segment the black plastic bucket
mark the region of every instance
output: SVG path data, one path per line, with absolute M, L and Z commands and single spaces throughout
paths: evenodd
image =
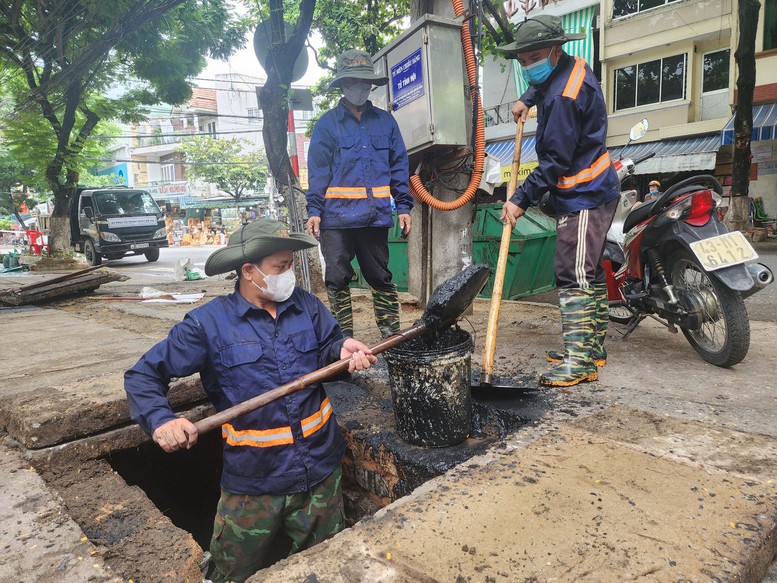
M 445 447 L 465 441 L 471 430 L 471 415 L 470 398 L 472 338 L 469 333 L 458 328 L 447 329 L 429 346 L 422 337 L 383 352 L 387 362 L 397 431 L 401 438 L 411 444 L 433 447 Z

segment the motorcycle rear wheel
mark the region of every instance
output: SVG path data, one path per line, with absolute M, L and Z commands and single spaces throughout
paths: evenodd
M 718 366 L 727 368 L 741 362 L 749 351 L 750 335 L 749 319 L 743 300 L 740 295 L 727 287 L 715 277 L 705 272 L 694 255 L 688 251 L 682 250 L 675 253 L 669 260 L 667 265 L 670 279 L 676 291 L 685 290 L 695 307 L 699 309 L 702 322 L 698 329 L 693 330 L 682 328 L 683 333 L 690 344 L 704 360 Z

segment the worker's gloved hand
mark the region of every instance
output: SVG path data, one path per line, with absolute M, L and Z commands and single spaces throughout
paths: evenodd
M 320 234 L 320 226 L 321 218 L 318 216 L 310 216 L 306 224 L 306 232 L 310 235 L 318 239 Z
M 412 226 L 412 219 L 410 214 L 400 214 L 398 217 L 399 221 L 399 225 L 401 229 L 401 236 L 406 239 L 410 233 Z
M 503 206 L 501 215 L 500 217 L 502 221 L 508 220 L 513 228 L 515 227 L 518 218 L 520 218 L 526 211 L 522 208 L 509 201 L 507 201 Z
M 348 371 L 351 373 L 355 371 L 364 370 L 370 368 L 371 364 L 377 363 L 377 358 L 372 352 L 368 346 L 359 341 L 352 338 L 347 338 L 342 346 L 340 355 L 341 359 L 352 357 L 352 359 L 349 363 Z
M 198 441 L 198 432 L 193 423 L 184 418 L 178 418 L 167 422 L 157 428 L 152 434 L 152 438 L 164 451 L 169 453 L 177 451 L 181 449 L 190 449 Z

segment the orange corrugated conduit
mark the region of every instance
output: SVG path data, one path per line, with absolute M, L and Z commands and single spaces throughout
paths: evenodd
M 471 89 L 472 98 L 476 109 L 474 168 L 469 185 L 461 196 L 455 200 L 447 202 L 436 199 L 428 192 L 419 176 L 415 174 L 410 177 L 410 193 L 418 200 L 438 210 L 449 211 L 457 209 L 468 203 L 474 195 L 480 183 L 483 172 L 485 143 L 483 115 L 481 101 L 476 83 L 477 66 L 470 36 L 468 23 L 464 21 L 461 28 L 461 38 L 468 78 Z M 452 0 L 454 11 L 457 17 L 461 16 L 464 12 L 462 0 Z

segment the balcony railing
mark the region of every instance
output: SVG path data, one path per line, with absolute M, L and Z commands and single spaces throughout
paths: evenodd
M 506 123 L 513 123 L 514 121 L 511 111 L 515 101 L 512 101 L 507 103 L 503 103 L 496 106 L 485 108 L 483 112 L 484 118 L 484 123 L 485 127 L 491 127 Z
M 135 142 L 134 147 L 138 148 L 181 143 L 185 137 L 189 137 L 197 133 L 194 128 L 188 128 L 181 130 L 175 130 L 171 132 L 159 132 L 159 135 L 150 136 L 147 132 L 140 132 L 143 137 L 135 137 Z

